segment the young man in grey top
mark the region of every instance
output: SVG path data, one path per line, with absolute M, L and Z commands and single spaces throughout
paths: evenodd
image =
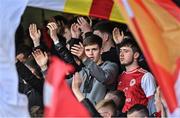
M 83 40 L 83 44 L 79 43 L 79 45 L 75 44 L 71 49 L 71 53 L 77 56 L 82 62 L 85 65 L 79 73 L 82 79 L 82 84 L 80 88 L 81 92 L 85 95 L 85 97 L 89 99 L 94 105 L 104 98 L 105 95 L 108 89 L 115 85 L 115 84 L 117 81 L 118 71 L 118 67 L 116 64 L 109 61 L 105 61 L 103 62 L 101 57 L 102 51 L 102 39 L 98 36 L 93 34 L 87 37 Z

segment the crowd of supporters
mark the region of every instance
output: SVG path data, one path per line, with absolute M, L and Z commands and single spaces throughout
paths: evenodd
M 75 16 L 70 19 L 66 19 L 65 17 L 59 15 L 50 18 L 44 26 L 40 28 L 35 24 L 29 24 L 29 29 L 25 30 L 21 24 L 16 32 L 16 65 L 19 78 L 19 91 L 22 93 L 27 95 L 29 103 L 29 112 L 32 117 L 43 116 L 44 107 L 43 100 L 43 87 L 45 80 L 47 71 L 50 64 L 49 61 L 53 54 L 65 62 L 71 64 L 75 69 L 74 73 L 68 73 L 66 77 L 67 83 L 71 88 L 74 95 L 80 103 L 82 103 L 89 111 L 92 117 L 161 117 L 166 116 L 166 107 L 159 88 L 152 73 L 150 71 L 143 55 L 133 36 L 128 28 L 125 24 L 117 23 L 100 19 L 89 17 L 79 16 Z

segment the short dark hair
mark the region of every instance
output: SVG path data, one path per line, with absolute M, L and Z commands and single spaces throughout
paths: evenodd
M 78 23 L 77 20 L 79 17 L 83 17 L 88 23 L 89 24 L 91 24 L 92 21 L 91 20 L 88 16 L 78 16 L 80 15 L 73 17 L 72 19 L 68 21 L 67 25 L 67 29 L 68 27 L 70 29 L 72 24 L 74 23 Z
M 134 53 L 137 52 L 141 54 L 141 51 L 138 45 L 135 40 L 130 37 L 124 39 L 123 40 L 119 45 L 119 49 L 122 47 L 126 46 L 132 48 L 132 49 Z
M 136 111 L 140 113 L 142 117 L 146 117 L 144 116 L 148 117 L 149 116 L 149 112 L 146 106 L 140 104 L 136 104 L 130 108 L 127 113 L 127 115 L 131 114 Z
M 18 48 L 17 46 L 16 49 L 16 56 L 21 53 L 23 53 L 26 58 L 30 55 L 32 51 L 30 47 L 24 44 L 19 44 Z
M 116 105 L 113 100 L 106 100 L 104 99 L 100 101 L 96 104 L 95 108 L 97 109 L 97 110 L 103 107 L 107 107 L 107 106 L 111 107 L 114 113 L 113 114 L 114 117 L 116 114 L 116 109 L 117 109 Z
M 62 22 L 66 25 L 68 21 L 65 17 L 60 15 L 57 15 L 52 17 L 54 18 L 56 22 Z
M 124 92 L 120 90 L 117 90 L 113 91 L 108 92 L 115 95 L 120 99 L 120 102 L 118 106 L 117 106 L 119 110 L 122 110 L 124 106 L 126 97 Z
M 86 46 L 96 44 L 101 48 L 102 46 L 102 38 L 96 35 L 93 34 L 87 37 L 83 40 L 83 45 Z
M 103 21 L 99 22 L 93 26 L 93 30 L 98 30 L 104 33 L 107 33 L 112 34 L 112 33 L 114 26 L 112 22 L 106 21 Z

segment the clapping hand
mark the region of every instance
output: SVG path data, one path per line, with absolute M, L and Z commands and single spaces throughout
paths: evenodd
M 77 40 L 80 36 L 81 32 L 79 27 L 77 23 L 73 23 L 71 26 L 71 30 L 72 38 L 77 38 Z
M 114 27 L 113 34 L 113 39 L 116 44 L 117 44 L 121 43 L 124 38 L 124 34 L 122 30 L 120 34 L 120 30 L 116 27 L 115 29 Z
M 59 40 L 58 35 L 57 37 L 58 28 L 57 24 L 55 22 L 51 22 L 47 24 L 47 27 L 50 31 L 50 36 L 54 43 L 55 42 L 58 40 Z
M 79 45 L 75 44 L 71 47 L 71 53 L 75 55 L 80 59 L 83 61 L 84 60 L 87 58 L 84 51 L 84 47 L 82 43 L 80 41 Z
M 79 27 L 84 34 L 87 32 L 91 32 L 92 30 L 90 25 L 83 17 L 79 17 L 77 20 L 78 24 Z
M 42 71 L 46 70 L 47 68 L 48 56 L 46 52 L 42 52 L 40 49 L 36 49 L 36 50 L 32 52 L 32 54 L 37 64 L 38 64 Z

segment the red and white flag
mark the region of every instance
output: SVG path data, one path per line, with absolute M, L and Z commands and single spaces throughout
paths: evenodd
M 44 87 L 44 94 L 45 112 L 45 117 L 88 117 L 90 116 L 89 113 L 83 105 L 75 98 L 65 80 L 65 76 L 69 73 L 73 71 L 73 67 L 70 65 L 60 60 L 56 57 L 52 57 L 51 59 L 51 63 L 47 73 L 47 76 Z

